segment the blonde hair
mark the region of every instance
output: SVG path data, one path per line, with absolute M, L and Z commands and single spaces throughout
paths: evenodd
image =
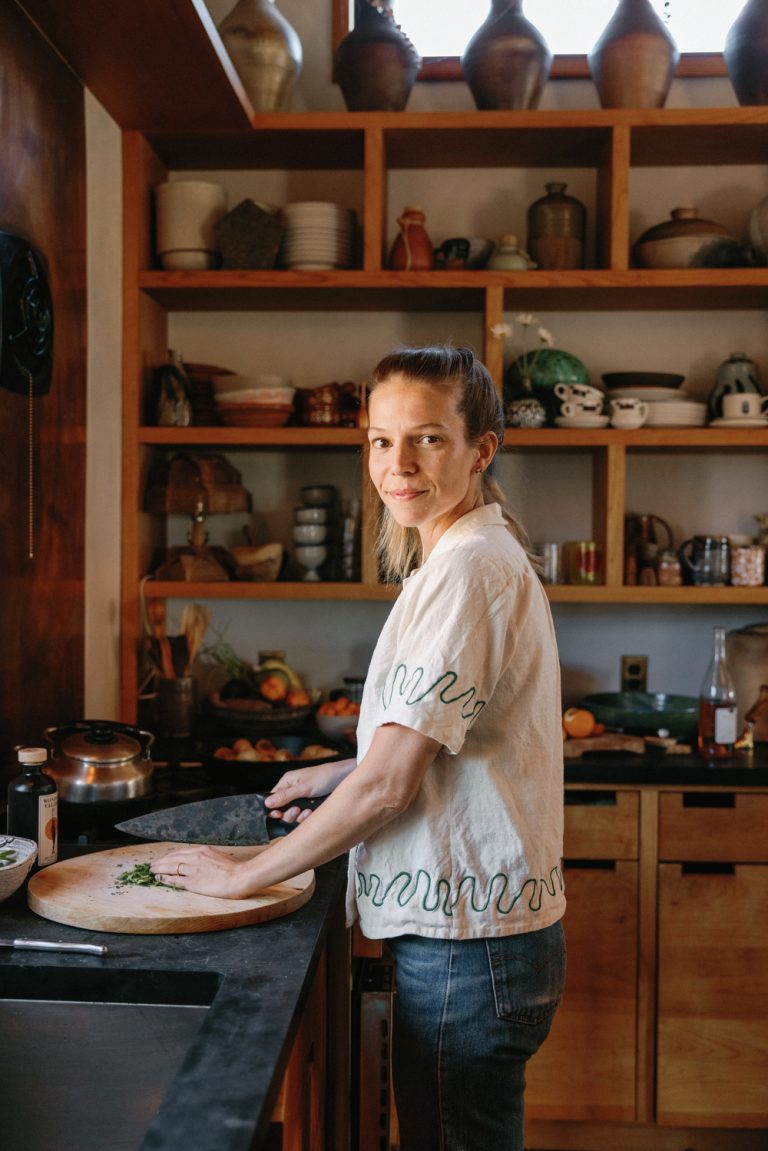
M 469 348 L 457 348 L 442 345 L 428 347 L 396 349 L 380 361 L 373 372 L 371 391 L 394 375 L 401 375 L 406 382 L 424 383 L 453 389 L 457 395 L 456 410 L 463 417 L 467 443 L 478 443 L 487 432 L 494 432 L 501 448 L 504 434 L 504 413 L 497 390 L 486 368 Z M 381 503 L 377 533 L 377 550 L 382 578 L 387 582 L 400 582 L 422 562 L 421 540 L 416 529 L 403 527 L 396 522 L 385 506 Z M 503 491 L 495 478 L 495 457 L 481 476 L 481 490 L 484 504 L 498 503 L 510 531 L 530 555 L 530 549 L 526 533 L 509 508 Z

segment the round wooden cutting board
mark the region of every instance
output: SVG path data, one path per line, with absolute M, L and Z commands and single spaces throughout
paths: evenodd
M 157 886 L 118 886 L 117 879 L 136 865 L 150 861 L 183 844 L 163 842 L 122 847 L 80 856 L 45 867 L 32 876 L 28 884 L 28 905 L 41 917 L 60 923 L 96 931 L 135 934 L 178 934 L 221 930 L 253 924 L 285 915 L 299 908 L 310 899 L 315 887 L 314 871 L 309 871 L 267 889 L 251 899 L 235 900 L 200 895 L 180 889 Z M 222 848 L 234 858 L 249 858 L 269 847 Z

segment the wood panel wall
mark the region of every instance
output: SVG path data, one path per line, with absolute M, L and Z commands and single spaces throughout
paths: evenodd
M 28 479 L 29 408 L 28 399 L 0 387 L 0 783 L 15 775 L 13 745 L 39 742 L 46 725 L 83 717 L 86 362 L 85 188 L 85 132 L 83 90 L 79 82 L 14 3 L 2 3 L 0 11 L 0 227 L 21 234 L 42 253 L 48 264 L 54 306 L 54 369 L 50 392 L 33 400 L 34 497 L 34 557 L 28 555 L 29 484 Z

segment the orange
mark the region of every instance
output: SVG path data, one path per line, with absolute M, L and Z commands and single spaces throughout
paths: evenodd
M 587 738 L 593 733 L 595 726 L 595 717 L 589 710 L 573 707 L 566 710 L 563 716 L 563 726 L 568 736 L 572 738 Z

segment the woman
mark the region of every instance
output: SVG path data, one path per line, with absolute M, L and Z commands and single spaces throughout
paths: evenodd
M 203 893 L 240 898 L 351 850 L 348 908 L 368 938 L 386 939 L 395 957 L 397 982 L 393 1067 L 402 1151 L 522 1151 L 524 1067 L 548 1032 L 562 989 L 565 962 L 562 932 L 562 744 L 558 658 L 547 600 L 492 474 L 503 431 L 502 408 L 489 374 L 468 349 L 402 349 L 385 358 L 375 370 L 369 408 L 370 476 L 384 507 L 380 555 L 390 577 L 402 579 L 403 588 L 378 641 L 367 676 L 358 730 L 358 759 L 288 771 L 266 802 L 274 814 L 300 825 L 250 862 L 235 864 L 214 848 L 178 848 L 153 864 L 157 875 Z M 294 806 L 298 799 L 329 796 L 312 814 Z

